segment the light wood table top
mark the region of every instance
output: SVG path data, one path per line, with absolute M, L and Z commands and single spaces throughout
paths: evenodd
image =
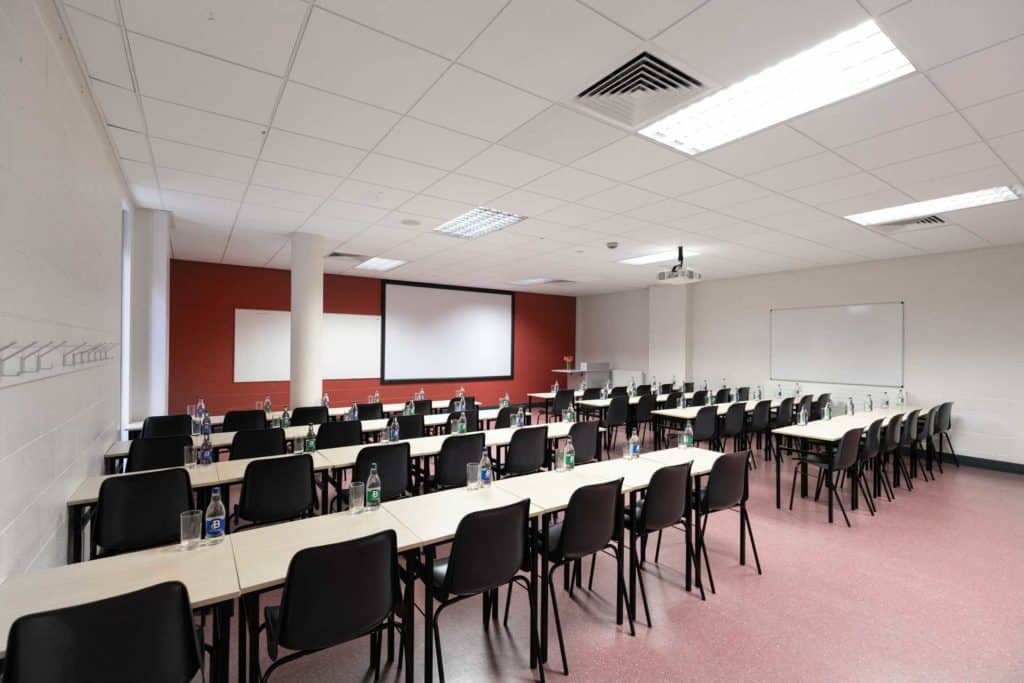
M 105 458 L 122 458 L 127 456 L 131 446 L 132 440 L 114 442 L 107 450 L 104 455 Z M 215 432 L 211 434 L 211 444 L 214 449 L 230 447 L 236 432 Z M 308 431 L 308 425 L 292 426 L 285 429 L 286 440 L 292 440 L 304 437 Z M 202 444 L 202 436 L 192 436 L 193 444 L 197 447 Z M 313 425 L 315 434 L 320 425 Z
M 348 414 L 350 407 L 346 406 L 329 407 L 328 413 L 332 417 L 341 417 Z M 131 431 L 138 431 L 142 429 L 144 420 L 138 420 L 129 423 L 121 428 L 124 430 Z M 225 415 L 210 415 L 212 426 L 219 426 L 223 425 Z M 269 421 L 275 419 L 280 419 L 283 413 L 283 410 L 273 410 L 267 416 Z
M 408 528 L 421 540 L 423 545 L 431 545 L 449 540 L 453 537 L 462 518 L 471 513 L 510 505 L 526 497 L 509 493 L 497 487 L 496 482 L 489 487 L 472 490 L 464 487 L 390 501 L 382 504 L 382 509 L 392 515 Z M 531 506 L 531 516 L 541 513 Z
M 556 395 L 554 391 L 549 391 L 545 392 L 531 392 L 527 394 L 527 397 L 545 400 L 553 400 Z M 573 395 L 577 398 L 582 396 L 584 392 L 581 390 L 576 390 Z
M 723 453 L 699 448 L 672 448 L 640 454 L 640 459 L 658 463 L 663 466 L 670 466 L 682 464 L 688 462 L 692 462 L 691 471 L 691 476 L 702 476 L 710 473 L 713 464 Z
M 24 615 L 86 603 L 119 595 L 167 581 L 181 581 L 187 588 L 192 606 L 196 608 L 235 598 L 240 594 L 232 545 L 232 536 L 227 536 L 219 545 L 203 546 L 191 551 L 182 551 L 175 545 L 62 566 L 12 577 L 0 585 L 0 657 L 4 656 L 9 630 L 15 620 Z
M 67 506 L 87 505 L 92 504 L 97 501 L 100 488 L 104 480 L 114 477 L 132 477 L 146 472 L 105 475 L 97 475 L 86 477 L 71 494 L 67 501 Z M 193 489 L 215 486 L 220 482 L 216 464 L 192 467 L 186 468 L 182 467 L 189 475 Z
M 346 511 L 241 531 L 230 535 L 234 549 L 234 557 L 239 587 L 242 593 L 268 588 L 284 582 L 291 559 L 299 550 L 357 539 L 386 530 L 395 530 L 397 538 L 397 548 L 399 552 L 422 546 L 422 541 L 394 516 L 383 508 L 354 515 Z
M 777 428 L 772 430 L 774 434 L 825 442 L 835 442 L 840 441 L 845 433 L 852 429 L 866 429 L 874 420 L 882 419 L 885 425 L 894 416 L 908 413 L 919 408 L 915 406 L 906 406 L 901 408 L 880 409 L 869 412 L 863 412 L 847 415 L 836 416 L 831 420 L 819 420 L 811 421 L 804 425 L 794 425 Z
M 610 406 L 612 398 L 601 399 L 586 399 L 578 401 L 579 405 L 595 408 L 606 408 Z M 658 394 L 655 399 L 656 403 L 667 401 L 669 394 Z M 639 396 L 631 396 L 628 401 L 629 405 L 637 405 L 641 397 Z
M 652 413 L 661 416 L 678 419 L 692 420 L 695 419 L 700 409 L 707 406 L 689 406 L 685 408 L 671 408 L 654 410 Z M 771 400 L 771 408 L 778 408 L 781 403 L 781 399 L 762 399 L 760 400 L 749 400 L 744 402 L 746 411 L 750 413 L 761 400 Z M 718 409 L 717 414 L 724 417 L 732 403 L 721 403 L 715 404 Z

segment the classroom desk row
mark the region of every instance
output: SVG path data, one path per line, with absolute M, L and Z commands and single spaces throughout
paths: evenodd
M 658 449 L 661 445 L 661 434 L 664 429 L 685 429 L 686 423 L 696 419 L 697 415 L 704 405 L 695 405 L 682 408 L 655 409 L 652 413 L 652 430 L 654 434 L 654 448 Z M 771 400 L 771 407 L 774 411 L 781 405 L 782 399 L 771 399 L 749 400 L 744 402 L 746 412 L 750 413 L 763 400 Z M 726 415 L 732 403 L 716 404 L 717 414 L 720 418 Z
M 451 541 L 464 515 L 530 498 L 530 518 L 540 522 L 540 539 L 547 544 L 552 515 L 565 509 L 573 493 L 580 487 L 624 478 L 622 490 L 632 506 L 660 467 L 692 462 L 692 478 L 708 475 L 719 453 L 697 449 L 673 449 L 643 454 L 634 461 L 618 459 L 581 465 L 568 472 L 551 471 L 495 481 L 490 488 L 475 490 L 458 488 L 383 503 L 379 511 L 360 514 L 338 513 L 256 528 L 228 536 L 219 544 L 184 553 L 175 546 L 137 552 L 54 568 L 12 578 L 0 586 L 0 644 L 6 643 L 9 626 L 21 615 L 102 599 L 164 581 L 181 581 L 187 588 L 194 609 L 213 609 L 212 681 L 227 681 L 229 625 L 234 599 L 239 598 L 239 680 L 245 681 L 259 657 L 257 623 L 245 615 L 257 615 L 259 594 L 283 584 L 291 557 L 301 549 L 350 540 L 388 529 L 396 531 L 399 552 L 418 565 L 418 553 L 424 553 L 422 576 L 430 577 L 437 545 Z M 538 653 L 531 644 L 531 659 L 547 660 L 547 561 L 541 561 L 540 615 L 531 603 L 531 624 L 540 623 L 541 640 Z M 427 580 L 424 625 L 425 681 L 433 680 L 433 619 L 432 584 Z M 633 553 L 629 553 L 628 598 L 617 588 L 617 622 L 621 624 L 624 608 L 635 618 L 637 569 Z M 700 567 L 691 564 L 686 552 L 686 588 L 700 580 Z M 405 662 L 412 663 L 413 628 L 409 628 Z M 620 563 L 625 561 L 622 534 L 618 538 Z M 406 613 L 410 621 L 416 610 L 408 603 Z M 412 680 L 412 666 L 407 663 L 406 680 Z M 536 583 L 536 562 L 532 563 L 531 578 Z M 415 591 L 406 592 L 410 604 Z

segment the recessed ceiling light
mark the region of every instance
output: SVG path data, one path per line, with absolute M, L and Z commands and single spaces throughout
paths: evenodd
M 523 216 L 493 209 L 478 207 L 438 226 L 434 231 L 455 237 L 471 239 L 479 237 L 504 228 L 526 219 Z
M 418 226 L 422 223 L 418 220 L 414 219 L 403 219 L 399 222 L 403 225 L 408 226 Z
M 870 226 L 907 221 L 918 218 L 970 208 L 1020 199 L 1020 191 L 1007 186 L 1001 186 L 902 205 L 850 215 L 844 218 L 864 226 Z
M 359 269 L 378 271 L 388 271 L 405 264 L 408 261 L 377 257 L 373 257 L 355 266 Z
M 867 90 L 915 71 L 914 67 L 873 21 L 869 20 L 663 118 L 640 130 L 640 134 L 692 155 L 699 153 Z
M 555 278 L 545 277 L 532 277 L 513 281 L 512 284 L 525 286 L 543 284 L 554 282 Z
M 631 265 L 645 265 L 675 261 L 678 257 L 678 249 L 672 249 L 647 255 L 620 260 L 619 263 Z M 685 249 L 685 257 L 699 255 L 699 252 L 689 249 Z

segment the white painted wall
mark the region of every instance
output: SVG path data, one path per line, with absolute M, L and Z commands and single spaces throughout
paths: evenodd
M 655 377 L 659 384 L 672 380 L 673 375 L 682 382 L 689 375 L 690 355 L 688 348 L 688 328 L 687 321 L 691 311 L 692 289 L 690 285 L 684 286 L 656 286 L 648 288 L 649 318 L 648 346 L 649 350 L 649 373 Z
M 108 143 L 89 101 L 74 58 L 54 27 L 59 26 L 51 2 L 10 0 L 0 3 L 0 293 L 0 347 L 10 339 L 120 340 L 121 210 L 127 196 Z M 102 452 L 116 438 L 119 412 L 119 366 L 116 350 L 113 359 L 73 372 L 50 371 L 19 380 L 0 378 L 0 581 L 24 571 L 63 563 L 65 555 L 65 499 L 86 473 L 99 473 Z M 45 359 L 60 365 L 59 354 Z
M 169 273 L 171 213 L 140 208 L 134 210 L 133 218 L 128 225 L 128 245 L 130 256 L 130 317 L 128 391 L 129 412 L 126 423 L 143 419 L 148 416 L 166 414 L 169 376 Z
M 646 372 L 649 360 L 649 303 L 646 289 L 608 294 L 577 297 L 576 332 L 576 362 L 609 362 L 612 370 Z

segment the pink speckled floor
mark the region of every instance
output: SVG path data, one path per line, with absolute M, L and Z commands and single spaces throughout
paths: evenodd
M 879 513 L 873 519 L 864 508 L 851 514 L 852 529 L 827 523 L 824 504 L 797 498 L 793 511 L 774 509 L 774 469 L 763 465 L 751 475 L 751 519 L 765 574 L 738 565 L 738 515 L 730 512 L 712 516 L 708 539 L 718 593 L 705 602 L 681 589 L 682 534 L 666 533 L 660 568 L 649 564 L 647 584 L 654 628 L 638 625 L 636 638 L 614 625 L 613 560 L 599 561 L 594 593 L 558 594 L 567 644 L 571 679 L 583 681 L 903 681 L 1023 681 L 1024 672 L 1024 476 L 949 466 L 934 482 L 920 483 L 912 494 L 900 489 L 895 502 L 878 501 Z M 527 608 L 523 590 L 514 594 L 509 630 L 498 627 L 482 633 L 479 599 L 446 609 L 440 625 L 448 681 L 533 680 L 534 674 L 528 667 Z M 367 668 L 369 641 L 361 641 L 305 658 L 278 671 L 273 680 L 314 681 L 373 680 Z M 548 680 L 563 680 L 552 623 Z M 422 680 L 422 621 L 416 621 L 417 680 Z M 382 680 L 403 680 L 392 665 L 382 672 Z M 792 469 L 783 470 L 783 485 L 788 488 Z

